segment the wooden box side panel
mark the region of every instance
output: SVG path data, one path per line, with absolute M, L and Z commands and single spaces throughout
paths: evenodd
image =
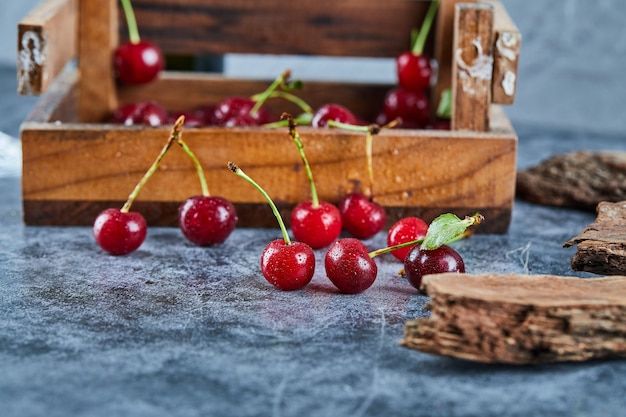
M 454 135 L 449 132 L 411 131 L 388 131 L 376 137 L 374 143 L 374 183 L 369 182 L 364 153 L 364 136 L 357 134 L 307 128 L 300 131 L 315 177 L 321 199 L 336 202 L 348 192 L 355 190 L 371 191 L 374 200 L 397 212 L 454 209 L 464 215 L 477 210 L 493 210 L 510 215 L 514 191 L 516 140 L 514 135 Z M 86 216 L 66 213 L 65 218 L 43 219 L 28 210 L 29 204 L 44 203 L 49 206 L 56 202 L 75 206 L 113 202 L 120 206 L 155 157 L 167 138 L 167 129 L 118 128 L 112 125 L 80 125 L 53 127 L 33 124 L 23 129 L 23 195 L 27 222 L 56 221 L 62 224 L 74 223 L 91 224 L 94 214 L 88 211 Z M 257 180 L 280 205 L 288 209 L 296 203 L 310 198 L 306 176 L 296 149 L 285 130 L 204 128 L 184 130 L 184 136 L 203 164 L 212 193 L 224 196 L 240 206 L 265 207 L 263 197 L 225 167 L 231 159 Z M 189 196 L 200 193 L 198 179 L 186 155 L 174 147 L 164 160 L 161 167 L 142 191 L 137 202 L 155 203 L 171 210 Z M 246 223 L 255 226 L 266 224 L 271 215 L 267 217 Z M 160 213 L 152 221 L 169 224 Z
M 223 54 L 236 53 L 310 55 L 380 57 L 392 57 L 409 48 L 411 29 L 419 26 L 427 10 L 429 1 L 399 0 L 384 2 L 373 0 L 318 0 L 314 2 L 269 0 L 248 1 L 244 0 L 186 0 L 184 4 L 174 0 L 134 0 L 133 5 L 142 36 L 155 42 L 167 53 L 195 55 L 205 53 Z M 126 36 L 124 21 L 120 17 L 121 35 Z

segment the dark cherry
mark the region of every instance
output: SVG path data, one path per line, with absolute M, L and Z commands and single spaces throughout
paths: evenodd
M 179 117 L 184 116 L 185 120 L 185 127 L 197 127 L 202 126 L 206 124 L 203 118 L 201 117 L 193 111 L 176 111 L 169 114 L 168 121 L 171 124 L 175 123 Z
M 144 217 L 138 212 L 123 212 L 119 209 L 114 208 L 110 208 L 101 212 L 97 217 L 93 226 L 93 234 L 98 245 L 104 250 L 110 254 L 115 255 L 124 255 L 133 252 L 144 242 L 147 232 L 147 226 Z
M 168 123 L 169 117 L 167 110 L 155 101 L 143 101 L 141 102 L 125 104 L 114 112 L 110 121 L 113 123 L 128 125 L 140 125 L 159 126 Z
M 428 98 L 424 92 L 415 92 L 396 87 L 389 90 L 386 95 L 384 101 L 384 111 L 389 119 L 401 118 L 405 124 L 412 122 L 423 125 L 429 122 L 430 114 L 430 103 Z
M 416 54 L 410 51 L 406 51 L 396 58 L 396 64 L 398 84 L 403 90 L 421 93 L 430 86 L 433 73 L 429 56 L 421 54 Z
M 406 277 L 414 288 L 420 289 L 423 276 L 429 274 L 434 274 L 450 272 L 454 272 L 465 273 L 465 267 L 463 259 L 454 249 L 447 245 L 443 245 L 438 248 L 431 250 L 423 250 L 418 246 L 414 246 L 407 255 L 404 261 L 404 272 Z
M 215 124 L 225 126 L 242 126 L 259 125 L 273 121 L 273 116 L 263 107 L 253 114 L 249 114 L 257 102 L 248 97 L 233 96 L 222 100 L 216 107 L 214 111 L 213 118 Z
M 217 123 L 215 119 L 215 112 L 217 105 L 213 104 L 207 104 L 198 107 L 193 110 L 194 116 L 202 120 L 204 125 L 216 125 Z
M 266 280 L 273 285 L 281 290 L 288 291 L 300 289 L 306 286 L 311 280 L 313 276 L 315 268 L 315 256 L 311 247 L 304 243 L 295 241 L 288 244 L 282 239 L 276 239 L 269 243 L 265 248 L 261 257 L 261 267 L 262 273 Z
M 318 249 L 328 246 L 338 238 L 342 229 L 341 215 L 338 208 L 331 203 L 320 201 L 318 207 L 313 207 L 312 200 L 298 204 L 293 210 L 291 216 L 291 224 L 292 232 L 296 240 L 306 243 L 314 249 Z
M 227 200 L 221 197 L 213 196 L 199 196 L 189 197 L 180 207 L 178 213 L 178 219 L 181 230 L 185 237 L 194 244 L 201 246 L 208 246 L 222 243 L 230 236 L 236 225 L 238 218 L 234 206 Z
M 343 106 L 338 104 L 327 104 L 318 108 L 314 114 L 311 122 L 311 126 L 316 127 L 323 127 L 327 126 L 329 120 L 355 125 L 359 124 L 359 120 L 357 118 L 350 110 Z
M 428 225 L 421 219 L 417 217 L 407 217 L 400 220 L 390 227 L 387 238 L 387 242 L 388 246 L 393 246 L 412 241 L 424 238 L 428 229 Z M 400 261 L 404 261 L 411 247 L 406 247 L 392 251 L 391 254 Z
M 129 42 L 119 45 L 114 52 L 114 68 L 117 79 L 125 84 L 132 85 L 146 84 L 156 79 L 160 72 L 164 67 L 164 59 L 161 51 L 157 46 L 149 42 L 142 40 L 136 43 Z
M 325 265 L 326 275 L 335 286 L 343 293 L 354 294 L 362 292 L 369 288 L 375 281 L 377 274 L 377 265 L 369 255 L 367 248 L 360 240 L 353 238 L 345 238 L 336 241 L 331 245 L 325 256 Z
M 384 208 L 376 203 L 367 198 L 362 193 L 350 193 L 343 198 L 339 204 L 339 208 L 342 218 L 343 228 L 354 237 L 361 239 L 367 239 L 373 236 L 382 230 L 386 222 L 386 214 Z

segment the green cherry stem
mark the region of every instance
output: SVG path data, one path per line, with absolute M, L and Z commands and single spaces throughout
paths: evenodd
M 441 118 L 446 119 L 451 119 L 452 97 L 452 93 L 450 88 L 446 88 L 448 89 L 443 90 L 441 94 L 439 103 L 436 111 L 436 115 Z
M 411 241 L 400 244 L 387 247 L 375 250 L 368 253 L 369 257 L 373 258 L 380 255 L 391 252 L 395 250 L 400 249 L 411 246 L 414 246 L 423 242 L 423 238 Z
M 256 114 L 262 106 L 271 96 L 277 89 L 283 83 L 289 78 L 291 74 L 291 70 L 285 70 L 282 74 L 273 81 L 267 89 L 260 93 L 256 94 L 252 96 L 252 100 L 255 101 L 255 105 L 251 109 L 249 114 L 252 115 Z
M 298 125 L 310 125 L 312 118 L 313 114 L 304 112 L 293 118 Z M 263 127 L 272 128 L 288 127 L 290 121 L 286 120 L 277 120 L 279 121 L 264 124 Z
M 196 156 L 186 143 L 182 140 L 182 133 L 177 138 L 177 142 L 193 163 L 199 178 L 200 183 L 203 196 L 208 197 L 211 195 L 209 190 L 204 172 L 200 162 L 199 161 Z M 184 116 L 180 116 L 176 123 L 180 123 L 182 125 L 184 121 Z
M 140 37 L 137 24 L 132 5 L 130 0 L 120 0 L 121 2 L 127 24 L 128 28 L 129 35 L 129 39 L 132 44 L 136 44 L 140 42 Z
M 313 177 L 312 171 L 304 150 L 304 146 L 302 142 L 299 134 L 296 128 L 296 123 L 292 116 L 287 113 L 283 113 L 281 116 L 281 120 L 288 120 L 289 134 L 291 138 L 292 138 L 298 149 L 299 153 L 304 165 L 308 178 L 310 184 L 312 201 L 312 208 L 319 208 L 319 199 L 317 191 Z
M 309 114 L 313 114 L 314 112 L 312 107 L 302 99 L 294 94 L 290 93 L 286 91 L 274 91 L 270 96 L 270 98 L 282 98 L 297 105 L 303 112 Z
M 257 189 L 263 196 L 266 200 L 270 206 L 272 211 L 278 222 L 282 233 L 285 244 L 287 245 L 292 244 L 288 234 L 286 227 L 278 210 L 276 206 L 265 190 L 255 181 L 250 177 L 234 163 L 229 161 L 228 166 L 229 170 L 247 181 Z
M 432 0 L 430 4 L 429 8 L 413 45 L 412 44 L 411 52 L 415 55 L 422 55 L 426 41 L 429 33 L 436 13 L 439 5 L 439 0 Z
M 125 213 L 129 212 L 134 201 L 143 187 L 158 168 L 161 162 L 172 145 L 180 136 L 182 124 L 182 120 L 178 119 L 171 129 L 169 137 L 166 143 L 153 163 L 141 179 L 137 184 L 120 210 L 121 212 Z

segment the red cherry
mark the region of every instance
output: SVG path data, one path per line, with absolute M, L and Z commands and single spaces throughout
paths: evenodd
M 205 125 L 204 119 L 196 114 L 195 112 L 191 111 L 176 111 L 169 114 L 168 123 L 172 124 L 176 122 L 180 116 L 184 116 L 185 120 L 185 127 L 197 127 Z
M 327 104 L 320 107 L 314 114 L 311 122 L 311 126 L 316 127 L 323 127 L 327 126 L 328 121 L 331 120 L 338 122 L 350 124 L 354 125 L 358 124 L 358 120 L 354 114 L 350 110 L 343 106 L 338 104 Z
M 225 126 L 240 126 L 261 125 L 272 121 L 272 115 L 263 107 L 254 114 L 249 113 L 257 103 L 249 97 L 241 97 L 235 96 L 226 98 L 217 105 L 214 111 L 213 118 L 215 124 Z
M 352 193 L 345 196 L 339 204 L 339 208 L 342 218 L 343 228 L 356 238 L 361 239 L 368 239 L 381 231 L 385 224 L 386 220 L 386 214 L 384 208 L 370 200 L 360 193 Z
M 168 123 L 169 117 L 167 110 L 155 101 L 144 101 L 142 102 L 127 104 L 121 107 L 114 112 L 110 120 L 112 123 L 123 124 L 128 126 L 133 125 L 141 125 L 158 126 Z
M 320 201 L 318 207 L 313 207 L 312 200 L 298 204 L 293 210 L 291 216 L 291 226 L 294 237 L 297 240 L 306 243 L 314 249 L 318 249 L 329 245 L 339 237 L 342 229 L 341 215 L 337 207 L 327 202 Z
M 207 105 L 203 105 L 198 107 L 194 109 L 193 114 L 198 118 L 202 120 L 204 125 L 216 125 L 217 123 L 215 119 L 215 111 L 217 106 L 213 104 L 209 104 Z
M 405 90 L 401 88 L 393 88 L 387 92 L 384 101 L 384 112 L 390 120 L 400 117 L 406 123 L 413 122 L 423 124 L 428 122 L 430 115 L 430 105 L 429 100 L 424 92 L 417 92 Z
M 123 212 L 115 208 L 110 208 L 101 212 L 97 217 L 93 226 L 93 234 L 98 245 L 107 252 L 113 255 L 124 255 L 133 252 L 142 244 L 146 237 L 147 231 L 147 226 L 144 218 L 139 212 Z
M 261 270 L 266 280 L 279 289 L 286 291 L 301 289 L 309 283 L 313 276 L 315 268 L 315 256 L 311 247 L 301 242 L 292 242 L 288 244 L 282 239 L 276 239 L 269 243 L 264 250 L 261 259 Z
M 465 273 L 465 267 L 463 259 L 454 249 L 447 245 L 443 245 L 438 248 L 431 250 L 423 250 L 418 246 L 414 246 L 409 252 L 404 261 L 404 270 L 406 277 L 414 288 L 420 289 L 423 275 L 451 272 Z
M 388 246 L 393 246 L 412 241 L 424 238 L 428 230 L 428 226 L 422 219 L 415 217 L 407 217 L 400 220 L 390 227 L 387 238 Z M 395 250 L 390 253 L 400 261 L 404 261 L 411 247 L 406 247 L 404 248 Z
M 433 73 L 429 57 L 408 51 L 403 53 L 396 58 L 396 66 L 399 86 L 405 90 L 420 93 L 430 86 Z
M 118 80 L 125 84 L 132 85 L 144 84 L 153 81 L 164 67 L 164 58 L 159 48 L 155 45 L 149 42 L 143 40 L 136 43 L 129 42 L 119 45 L 114 52 L 114 69 Z
M 230 236 L 236 225 L 238 218 L 234 206 L 227 200 L 221 197 L 213 196 L 196 196 L 188 198 L 180 207 L 178 214 L 179 225 L 184 236 L 193 243 L 200 246 L 207 246 L 222 243 Z
M 325 256 L 325 268 L 327 276 L 336 287 L 342 292 L 350 294 L 354 294 L 362 292 L 369 288 L 375 281 L 377 274 L 377 266 L 373 259 L 369 256 L 368 250 L 360 240 L 353 238 L 346 238 L 338 240 L 331 245 Z

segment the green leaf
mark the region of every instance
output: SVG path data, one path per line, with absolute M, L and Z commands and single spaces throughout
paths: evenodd
M 461 219 L 451 213 L 447 213 L 439 216 L 433 220 L 429 226 L 427 233 L 421 246 L 422 249 L 431 250 L 435 249 L 443 245 L 457 240 L 462 238 L 467 228 L 475 224 L 479 224 L 484 218 L 479 214 Z

